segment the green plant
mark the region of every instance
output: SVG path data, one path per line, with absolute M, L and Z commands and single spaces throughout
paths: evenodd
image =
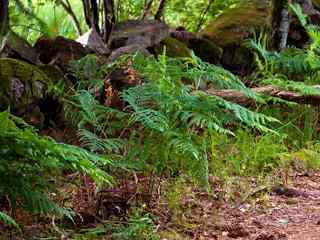
M 127 166 L 134 166 L 140 170 L 160 174 L 168 173 L 173 174 L 186 172 L 194 178 L 202 186 L 208 187 L 208 162 L 210 158 L 210 141 L 212 134 L 217 132 L 222 133 L 233 134 L 229 126 L 246 126 L 258 129 L 262 131 L 273 131 L 266 125 L 277 120 L 262 114 L 257 113 L 233 103 L 224 100 L 218 97 L 208 95 L 198 88 L 199 83 L 210 84 L 222 89 L 229 88 L 237 89 L 257 101 L 261 99 L 252 92 L 233 74 L 217 66 L 211 65 L 202 61 L 195 56 L 191 59 L 177 59 L 167 58 L 164 53 L 158 60 L 154 58 L 147 58 L 137 54 L 130 60 L 134 69 L 140 73 L 144 83 L 125 90 L 121 92 L 121 97 L 127 106 L 122 111 L 101 105 L 96 99 L 94 95 L 96 91 L 94 87 L 84 90 L 87 85 L 80 83 L 79 87 L 74 96 L 66 100 L 66 117 L 76 126 L 80 129 L 79 133 L 81 142 L 92 150 L 105 153 L 121 153 L 125 148 L 123 156 L 118 162 L 126 163 Z M 118 135 L 126 129 L 131 129 L 124 139 Z M 97 68 L 97 71 L 105 71 L 108 67 Z M 96 76 L 102 76 L 98 73 L 90 73 Z M 192 83 L 186 86 L 185 82 Z M 82 66 L 87 65 L 80 62 Z
M 279 166 L 280 162 L 280 154 L 288 152 L 288 150 L 285 144 L 285 139 L 286 135 L 282 135 L 269 133 L 261 135 L 257 135 L 256 133 L 251 133 L 246 129 L 239 129 L 236 133 L 235 139 L 230 139 L 226 136 L 222 136 L 212 139 L 214 140 L 212 151 L 214 151 L 213 155 L 214 157 L 212 161 L 212 168 L 214 173 L 225 172 L 225 175 L 232 176 L 250 176 L 260 172 L 266 174 L 272 172 L 273 169 Z
M 128 221 L 127 224 L 123 224 L 117 227 L 114 231 L 113 236 L 115 239 L 122 240 L 157 240 L 161 239 L 155 234 L 155 226 L 150 214 L 141 214 L 140 211 L 135 211 Z
M 62 171 L 77 171 L 90 176 L 99 184 L 110 184 L 112 181 L 112 177 L 98 166 L 106 166 L 110 165 L 110 160 L 90 153 L 78 147 L 64 144 L 59 144 L 47 137 L 43 137 L 39 136 L 34 128 L 28 125 L 21 119 L 10 114 L 8 111 L 0 113 L 0 120 L 1 124 L 0 129 L 0 196 L 2 198 L 6 196 L 9 200 L 14 213 L 17 207 L 21 207 L 35 214 L 44 214 L 48 213 L 61 215 L 65 215 L 72 219 L 72 211 L 59 206 L 48 197 L 48 192 L 54 190 L 54 177 L 58 174 L 62 174 Z M 9 218 L 2 214 L 0 218 L 12 223 Z

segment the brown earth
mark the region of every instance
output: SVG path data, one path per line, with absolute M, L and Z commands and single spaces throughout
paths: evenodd
M 203 198 L 198 202 L 196 207 L 189 213 L 184 216 L 190 224 L 197 224 L 197 228 L 190 233 L 190 239 L 208 239 L 229 240 L 233 239 L 246 240 L 320 240 L 320 173 L 316 173 L 311 176 L 296 176 L 289 189 L 296 194 L 286 194 L 280 195 L 274 192 L 266 199 L 258 197 L 251 199 L 237 207 L 233 204 L 223 203 L 223 204 Z M 184 239 L 182 238 L 166 238 L 169 239 Z

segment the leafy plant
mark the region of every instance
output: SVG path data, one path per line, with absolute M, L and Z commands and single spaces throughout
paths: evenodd
M 59 206 L 50 199 L 47 194 L 53 187 L 52 177 L 64 171 L 78 171 L 90 176 L 99 184 L 110 184 L 112 180 L 111 176 L 97 166 L 105 166 L 110 164 L 110 160 L 90 153 L 78 147 L 62 144 L 58 144 L 51 139 L 46 137 L 40 137 L 34 128 L 28 125 L 22 120 L 10 114 L 8 111 L 0 113 L 0 119 L 1 123 L 0 130 L 0 160 L 0 198 L 7 196 L 14 211 L 17 207 L 21 207 L 33 213 L 40 214 L 53 213 L 51 214 L 65 215 L 72 219 L 72 211 Z M 2 219 L 6 219 L 10 223 L 10 218 L 6 218 L 2 213 Z
M 200 82 L 214 86 L 221 89 L 230 88 L 238 89 L 249 97 L 259 101 L 259 97 L 252 92 L 233 74 L 217 66 L 211 65 L 202 61 L 195 56 L 191 59 L 177 59 L 167 58 L 164 53 L 158 60 L 154 58 L 147 58 L 137 54 L 130 60 L 134 69 L 140 73 L 144 83 L 125 90 L 121 92 L 121 97 L 127 106 L 122 111 L 101 105 L 94 97 L 95 88 L 84 90 L 80 87 L 74 95 L 66 101 L 66 117 L 80 129 L 79 134 L 82 144 L 93 151 L 107 153 L 120 153 L 121 149 L 125 149 L 121 162 L 125 162 L 127 166 L 141 166 L 140 170 L 161 174 L 166 172 L 173 173 L 187 172 L 203 186 L 208 186 L 208 161 L 210 157 L 210 136 L 216 132 L 231 134 L 230 126 L 248 126 L 264 131 L 273 131 L 266 125 L 277 120 L 262 114 L 257 113 L 233 103 L 228 102 L 218 97 L 207 95 L 198 88 Z M 131 129 L 128 136 L 124 138 L 118 135 L 126 129 Z M 186 81 L 192 85 L 185 85 Z
M 146 214 L 142 215 L 139 211 L 135 211 L 128 221 L 128 222 L 129 223 L 118 226 L 118 227 L 113 234 L 114 239 L 125 240 L 158 240 L 159 238 L 154 232 L 155 228 L 154 223 L 150 215 Z

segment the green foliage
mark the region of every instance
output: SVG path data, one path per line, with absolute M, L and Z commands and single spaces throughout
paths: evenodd
M 122 91 L 121 96 L 127 107 L 122 111 L 101 105 L 95 97 L 96 88 L 80 89 L 89 85 L 79 83 L 79 88 L 73 96 L 66 101 L 65 110 L 67 119 L 80 129 L 79 134 L 82 144 L 92 151 L 111 154 L 118 153 L 124 155 L 119 161 L 137 169 L 159 173 L 167 172 L 172 174 L 185 172 L 194 177 L 200 185 L 208 187 L 208 161 L 210 157 L 210 136 L 216 132 L 233 135 L 230 126 L 246 126 L 258 129 L 262 131 L 272 131 L 266 126 L 272 122 L 277 122 L 276 119 L 249 110 L 236 104 L 228 102 L 218 97 L 208 95 L 199 89 L 200 84 L 209 84 L 219 89 L 231 88 L 240 90 L 253 99 L 258 100 L 260 99 L 253 93 L 235 76 L 222 68 L 203 62 L 195 56 L 191 59 L 174 59 L 161 55 L 159 59 L 147 58 L 137 54 L 130 60 L 132 67 L 138 71 L 143 79 L 143 84 Z M 97 73 L 89 73 L 100 77 L 101 71 L 108 69 L 114 69 L 110 66 L 97 68 Z M 127 129 L 131 129 L 125 137 L 119 136 Z M 85 62 L 79 62 L 80 66 L 86 66 Z M 191 84 L 185 86 L 185 81 Z
M 17 224 L 15 220 L 6 214 L 0 211 L 0 222 L 2 222 L 9 225 L 16 227 L 18 229 L 20 229 L 19 225 Z
M 53 186 L 53 179 L 56 174 L 60 174 L 64 171 L 78 171 L 90 176 L 99 184 L 108 184 L 112 182 L 111 177 L 104 171 L 99 168 L 98 165 L 102 166 L 109 165 L 110 161 L 104 158 L 91 154 L 84 150 L 74 146 L 56 143 L 52 139 L 45 137 L 40 137 L 34 128 L 28 125 L 21 119 L 10 115 L 9 111 L 0 113 L 0 120 L 1 124 L 0 129 L 0 160 L 0 197 L 8 196 L 11 202 L 13 209 L 20 206 L 33 213 L 40 214 L 50 213 L 72 217 L 72 211 L 62 208 L 49 199 L 47 192 L 51 190 Z
M 311 42 L 306 49 L 301 49 L 290 47 L 285 49 L 280 52 L 268 51 L 267 40 L 267 35 L 261 35 L 252 39 L 245 40 L 243 45 L 252 50 L 255 55 L 258 72 L 259 81 L 264 84 L 273 84 L 283 89 L 291 90 L 299 92 L 305 95 L 319 95 L 320 91 L 307 85 L 316 84 L 319 82 L 318 74 L 320 67 L 319 55 L 320 39 L 320 27 L 308 24 L 308 20 L 301 7 L 299 4 L 291 4 L 290 9 L 296 14 L 300 21 L 302 26 L 305 28 L 311 40 Z
M 119 222 L 115 221 L 107 222 L 103 225 L 100 225 L 94 228 L 90 229 L 85 229 L 81 231 L 85 233 L 73 235 L 74 239 L 79 240 L 84 240 L 105 239 L 106 235 L 112 236 L 112 239 L 117 240 L 159 240 L 159 238 L 155 232 L 155 227 L 154 222 L 150 214 L 145 214 L 142 210 L 138 209 L 139 210 L 134 210 L 132 214 L 127 221 L 123 221 Z
M 42 35 L 52 38 L 60 35 L 69 38 L 76 38 L 76 32 L 72 20 L 59 3 L 59 1 L 53 0 L 15 0 L 10 2 L 10 26 L 14 31 L 32 43 L 33 43 Z M 77 0 L 70 0 L 73 10 L 76 14 L 81 26 L 82 30 L 86 29 L 83 13 L 83 8 L 81 3 Z
M 154 233 L 155 227 L 154 223 L 150 215 L 148 214 L 142 214 L 138 211 L 135 211 L 128 221 L 128 223 L 126 224 L 121 225 L 116 228 L 113 234 L 113 237 L 118 240 L 159 240 L 159 237 Z
M 199 0 L 195 1 L 189 0 L 176 0 L 174 1 L 168 1 L 168 5 L 166 9 L 165 19 L 171 24 L 177 26 L 184 26 L 187 30 L 194 31 L 198 31 L 201 27 L 206 25 L 209 21 L 216 17 L 220 14 L 226 9 L 232 6 L 240 0 L 214 0 L 216 1 L 208 0 Z
M 225 135 L 215 136 L 212 140 L 212 153 L 213 157 L 211 165 L 213 173 L 219 176 L 222 174 L 229 176 L 252 176 L 259 172 L 262 174 L 270 173 L 274 168 L 280 165 L 280 155 L 288 151 L 285 144 L 285 135 L 266 134 L 259 136 L 245 129 L 243 130 L 238 130 L 234 139 L 231 139 Z

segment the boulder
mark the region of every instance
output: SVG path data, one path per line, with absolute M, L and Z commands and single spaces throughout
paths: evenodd
M 37 51 L 24 39 L 12 31 L 9 31 L 4 40 L 2 49 L 0 49 L 0 57 L 5 58 L 13 58 L 22 60 L 26 61 L 30 63 L 36 64 L 37 60 Z
M 132 20 L 117 24 L 114 28 L 111 37 L 111 49 L 115 49 L 126 46 L 131 45 L 139 45 L 144 48 L 147 48 L 159 44 L 163 40 L 168 37 L 169 33 L 169 27 L 165 23 L 154 20 Z
M 0 111 L 7 109 L 9 107 L 14 114 L 22 116 L 32 116 L 32 113 L 36 113 L 37 120 L 43 121 L 43 117 L 39 113 L 39 102 L 46 98 L 48 88 L 52 80 L 42 71 L 38 67 L 19 60 L 7 58 L 0 58 Z
M 211 41 L 204 38 L 202 38 L 197 34 L 183 30 L 181 31 L 179 30 L 171 32 L 171 36 L 174 38 L 185 44 L 186 46 L 194 52 L 196 56 L 200 57 L 201 59 L 210 63 L 217 64 L 220 60 L 222 56 L 222 49 L 215 44 Z
M 193 56 L 190 54 L 192 54 L 191 50 L 188 48 L 186 44 L 172 37 L 169 37 L 164 40 L 156 47 L 155 48 L 156 53 L 158 54 L 162 54 L 165 47 L 166 51 L 166 55 L 170 57 L 182 57 L 184 58 Z
M 44 64 L 55 65 L 65 72 L 68 72 L 69 68 L 69 63 L 73 60 L 77 60 L 85 56 L 90 53 L 89 49 L 81 45 L 80 43 L 73 40 L 64 38 L 64 37 L 59 36 L 53 39 L 51 39 L 46 37 L 42 37 L 38 39 L 34 47 L 36 49 L 39 63 Z
M 219 16 L 215 19 L 199 33 L 201 34 L 199 35 L 212 41 L 216 44 L 221 47 L 225 47 L 232 44 L 240 44 L 242 40 L 259 29 L 260 30 L 264 28 L 271 28 L 272 23 L 273 7 L 273 0 L 242 0 L 235 6 L 225 11 Z

